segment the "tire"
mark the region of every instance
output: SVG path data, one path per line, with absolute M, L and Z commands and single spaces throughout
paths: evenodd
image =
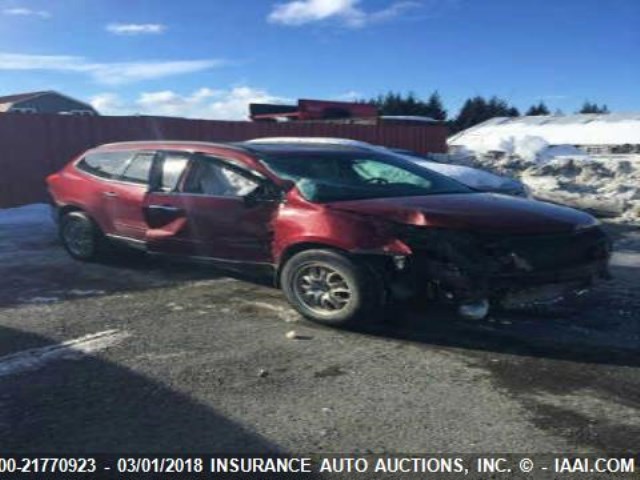
M 96 260 L 104 253 L 107 241 L 100 229 L 90 217 L 81 211 L 74 211 L 63 214 L 60 219 L 59 230 L 60 240 L 67 251 L 73 258 L 83 261 L 92 261 Z
M 377 320 L 384 302 L 384 293 L 380 287 L 380 281 L 367 266 L 358 264 L 352 259 L 340 253 L 329 250 L 314 249 L 301 252 L 290 258 L 283 267 L 281 275 L 281 286 L 288 300 L 300 314 L 315 322 L 336 327 L 345 327 Z

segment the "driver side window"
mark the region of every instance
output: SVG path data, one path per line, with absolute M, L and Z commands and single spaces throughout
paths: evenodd
M 195 157 L 192 162 L 189 172 L 184 184 L 183 192 L 188 193 L 212 196 L 231 197 L 241 197 L 247 195 L 259 186 L 257 182 L 239 173 L 234 169 L 226 166 L 216 160 L 205 157 Z

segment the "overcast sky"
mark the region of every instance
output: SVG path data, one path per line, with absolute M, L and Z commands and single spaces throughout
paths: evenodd
M 140 113 L 228 119 L 245 118 L 249 101 L 283 102 L 303 98 L 337 99 L 368 98 L 391 89 L 425 96 L 438 89 L 451 113 L 455 114 L 466 96 L 499 94 L 523 110 L 539 99 L 570 114 L 586 99 L 607 104 L 613 111 L 640 111 L 640 0 L 243 0 L 0 0 L 0 95 L 51 88 L 92 103 L 105 114 Z

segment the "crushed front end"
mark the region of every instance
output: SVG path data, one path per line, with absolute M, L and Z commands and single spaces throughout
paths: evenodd
M 597 278 L 608 278 L 608 263 L 611 252 L 611 242 L 603 230 L 596 225 L 565 233 L 541 234 L 499 234 L 472 232 L 457 230 L 403 225 L 399 227 L 398 237 L 414 252 L 404 261 L 401 269 L 396 268 L 391 286 L 399 290 L 427 285 L 431 294 L 441 299 L 461 305 L 487 301 L 505 303 L 518 298 L 524 303 L 542 302 L 569 292 L 588 288 Z

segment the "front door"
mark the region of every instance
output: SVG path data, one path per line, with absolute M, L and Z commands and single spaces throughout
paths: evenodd
M 186 174 L 173 192 L 151 192 L 145 197 L 144 208 L 148 226 L 146 242 L 149 250 L 164 253 L 177 253 L 236 262 L 272 262 L 271 246 L 273 237 L 273 219 L 279 206 L 278 202 L 248 201 L 246 197 L 262 187 L 261 181 L 244 170 L 216 158 L 203 155 L 194 155 L 191 159 Z

